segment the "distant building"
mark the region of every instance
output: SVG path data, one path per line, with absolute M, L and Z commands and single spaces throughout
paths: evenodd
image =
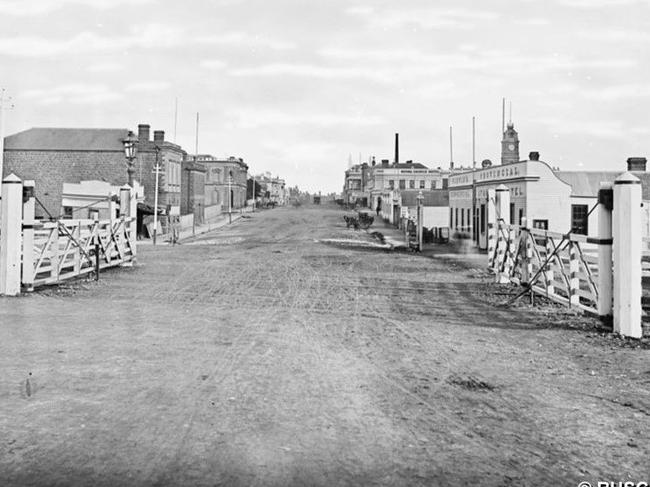
M 345 171 L 345 177 L 342 195 L 345 203 L 350 204 L 356 204 L 362 206 L 368 206 L 369 198 L 368 180 L 369 178 L 369 166 L 367 163 L 355 165 Z
M 505 163 L 495 166 L 485 163 L 483 168 L 451 176 L 449 180 L 450 215 L 449 225 L 452 230 L 471 234 L 480 249 L 487 249 L 487 213 L 489 205 L 490 191 L 502 185 L 509 189 L 510 196 L 509 219 L 506 223 L 521 224 L 525 216 L 529 226 L 561 233 L 570 232 L 593 236 L 597 235 L 598 212 L 597 207 L 597 197 L 601 182 L 612 182 L 624 171 L 624 166 L 618 171 L 561 171 L 540 160 L 538 152 L 531 152 L 528 160 L 514 162 L 514 157 L 518 155 L 518 145 L 512 146 L 516 133 L 511 122 L 503 136 L 501 160 Z M 650 174 L 645 172 L 645 158 L 629 158 L 627 169 L 641 179 L 644 201 L 650 200 Z M 644 235 L 650 235 L 648 208 L 649 204 L 644 204 Z
M 261 174 L 254 177 L 255 183 L 260 185 L 264 190 L 263 197 L 267 200 L 281 206 L 286 205 L 289 200 L 289 192 L 286 187 L 285 180 L 279 177 L 273 177 L 269 171 L 265 173 Z
M 221 211 L 226 212 L 230 209 L 238 209 L 246 206 L 247 175 L 248 167 L 241 158 L 230 157 L 226 159 L 221 159 L 206 154 L 196 155 L 196 161 L 205 167 L 206 171 L 205 180 L 205 206 L 212 206 L 221 205 Z M 227 192 L 230 191 L 230 199 Z
M 187 156 L 182 165 L 181 184 L 182 188 L 181 215 L 194 214 L 194 223 L 203 223 L 205 214 L 205 193 L 206 169 L 204 165 L 194 161 L 194 156 Z

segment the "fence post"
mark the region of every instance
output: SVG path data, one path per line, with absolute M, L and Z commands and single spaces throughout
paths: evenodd
M 530 243 L 529 235 L 527 227 L 527 217 L 522 217 L 519 234 L 520 244 L 519 242 L 520 248 L 517 250 L 522 253 L 521 280 L 522 285 L 527 285 L 532 274 L 531 262 L 532 258 L 532 249 Z M 522 239 L 524 240 L 523 249 L 521 248 L 522 242 L 521 244 Z
M 23 181 L 23 232 L 22 255 L 22 283 L 27 291 L 33 291 L 34 287 L 34 235 L 35 213 L 35 195 L 34 191 L 35 183 L 32 179 Z
M 579 304 L 579 293 L 578 295 L 580 281 L 578 273 L 579 273 L 579 266 L 578 243 L 571 241 L 569 244 L 569 285 L 569 302 L 570 306 L 577 305 Z
M 22 182 L 15 174 L 11 174 L 2 181 L 0 216 L 1 227 L 0 234 L 0 294 L 10 296 L 20 295 L 21 268 L 22 234 Z
M 487 242 L 488 262 L 488 266 L 490 269 L 494 269 L 494 262 L 496 243 L 497 229 L 496 225 L 497 219 L 496 215 L 495 194 L 495 189 L 488 189 L 487 194 L 486 218 L 487 226 Z
M 626 171 L 614 181 L 613 230 L 614 296 L 613 312 L 614 318 L 614 331 L 622 335 L 639 338 L 642 336 L 641 319 L 641 210 L 642 192 L 640 180 L 630 173 Z
M 510 195 L 509 190 L 505 185 L 501 184 L 495 190 L 495 197 L 497 236 L 497 266 L 501 267 L 504 263 L 508 256 L 509 244 L 504 235 L 505 225 L 508 225 L 510 221 Z M 507 266 L 504 266 L 504 271 L 500 273 L 498 268 L 496 279 L 498 283 L 503 284 L 510 282 Z M 510 231 L 507 229 L 507 235 L 510 235 Z
M 550 260 L 546 265 L 546 274 L 548 282 L 546 284 L 546 292 L 548 296 L 555 294 L 554 285 L 554 271 L 552 265 L 553 259 L 557 259 L 560 257 L 556 256 Z M 546 237 L 546 257 L 544 260 L 554 253 L 555 248 L 551 239 L 552 238 Z M 542 265 L 542 263 L 539 264 Z
M 598 251 L 598 301 L 597 305 L 598 313 L 601 317 L 612 315 L 613 272 L 612 251 L 612 216 L 613 188 L 611 183 L 602 183 L 598 196 L 599 205 L 598 210 L 598 236 L 599 240 Z
M 127 219 L 131 216 L 130 210 L 131 210 L 130 198 L 131 188 L 127 185 L 120 187 L 119 212 L 119 214 Z

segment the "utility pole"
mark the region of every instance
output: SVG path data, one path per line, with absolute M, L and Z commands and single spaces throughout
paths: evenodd
M 160 163 L 159 159 L 160 149 L 157 145 L 156 148 L 156 164 L 154 169 L 155 171 L 155 183 L 154 206 L 154 216 L 153 241 L 153 245 L 156 245 L 157 228 L 158 220 L 158 201 L 159 183 Z
M 472 177 L 472 210 L 471 208 L 472 218 L 471 222 L 472 228 L 472 235 L 473 239 L 477 244 L 478 240 L 478 235 L 477 230 L 478 226 L 477 218 L 478 214 L 476 206 L 477 206 L 476 199 L 476 167 L 475 144 L 476 141 L 475 136 L 475 115 L 472 118 L 472 160 L 473 164 Z

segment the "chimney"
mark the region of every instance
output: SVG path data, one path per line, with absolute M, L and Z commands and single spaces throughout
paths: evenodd
M 372 166 L 374 167 L 376 164 L 375 158 L 373 155 L 372 160 Z
M 150 131 L 150 125 L 146 124 L 139 124 L 138 127 L 138 138 L 139 142 L 147 142 L 149 141 Z
M 535 151 L 529 153 L 529 160 L 532 161 L 539 161 L 539 152 Z
M 399 164 L 399 135 L 397 132 L 395 135 L 395 158 L 394 160 L 395 164 Z
M 644 157 L 631 157 L 627 159 L 627 171 L 633 171 L 646 172 L 646 167 L 647 159 Z
M 154 142 L 160 143 L 164 142 L 164 136 L 165 132 L 161 130 L 158 130 L 154 131 Z
M 389 160 L 387 159 L 382 159 L 381 164 L 382 162 L 382 166 L 388 166 L 389 164 Z

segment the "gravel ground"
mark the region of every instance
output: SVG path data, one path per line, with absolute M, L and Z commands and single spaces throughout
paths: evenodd
M 154 485 L 451 485 L 577 485 L 582 481 L 650 481 L 650 352 L 643 342 L 618 339 L 604 332 L 598 322 L 550 304 L 501 306 L 517 290 L 492 284 L 478 257 L 455 256 L 447 250 L 419 255 L 373 247 L 370 234 L 345 228 L 341 210 L 325 207 L 280 208 L 248 215 L 230 226 L 176 246 L 141 247 L 138 265 L 104 273 L 99 282 L 85 281 L 43 290 L 20 298 L 0 298 L 0 485 Z

